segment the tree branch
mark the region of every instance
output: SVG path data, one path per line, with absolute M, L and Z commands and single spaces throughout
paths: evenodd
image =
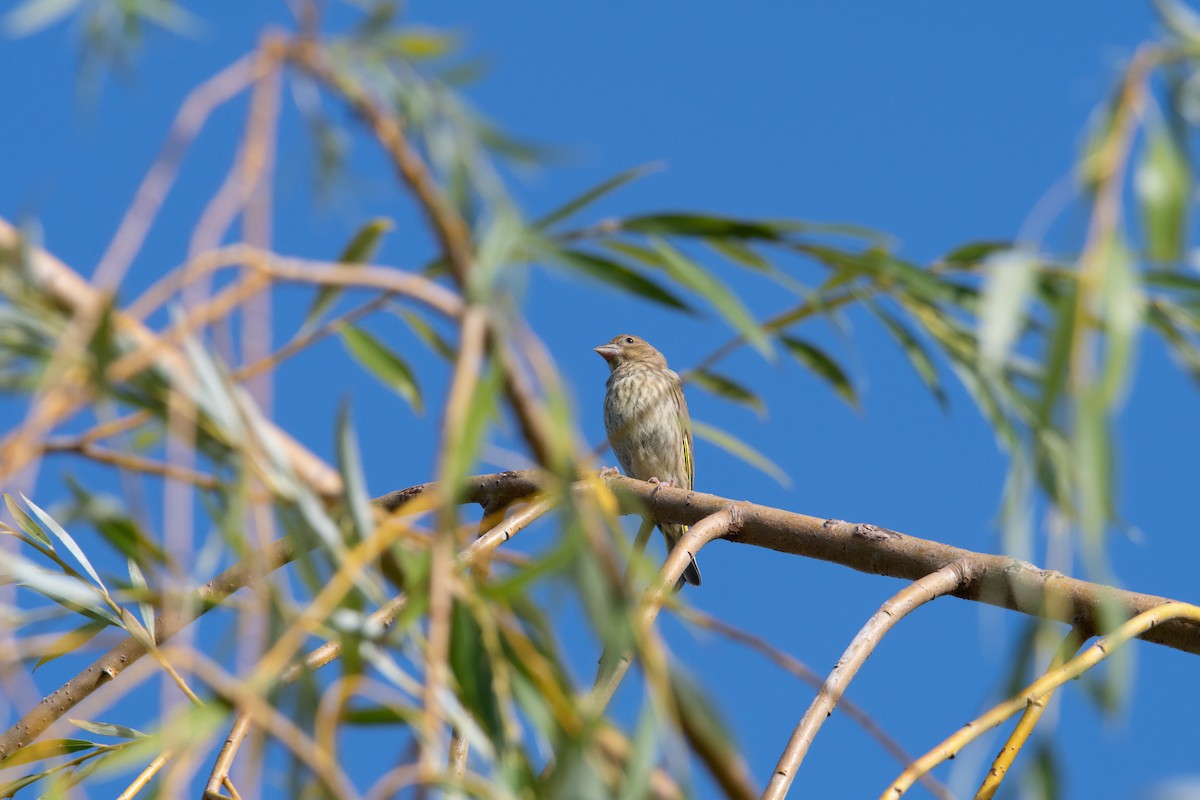
M 951 592 L 968 586 L 972 579 L 970 562 L 954 562 L 910 584 L 887 601 L 866 623 L 837 662 L 793 733 L 762 796 L 764 800 L 783 800 L 815 736 L 840 700 L 850 682 L 884 636 L 899 620 L 926 603 Z
M 751 503 L 739 503 L 740 531 L 725 540 L 841 564 L 859 571 L 913 581 L 956 561 L 971 561 L 976 579 L 954 596 L 1079 626 L 1086 631 L 1104 633 L 1114 624 L 1171 601 L 1166 598 L 1081 580 L 1005 556 L 976 552 L 867 524 L 825 519 Z M 731 499 L 613 476 L 607 482 L 623 501 L 623 513 L 649 515 L 657 521 L 693 524 L 731 504 Z M 474 476 L 467 481 L 462 502 L 512 501 L 536 492 L 540 484 L 538 470 L 525 470 Z M 1200 655 L 1200 624 L 1175 618 L 1138 634 L 1139 639 Z M 434 483 L 383 495 L 377 502 L 385 508 L 437 487 Z

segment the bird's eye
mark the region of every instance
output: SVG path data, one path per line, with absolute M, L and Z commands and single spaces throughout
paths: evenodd
M 632 337 L 626 337 L 625 342 L 627 344 L 634 344 L 634 338 Z

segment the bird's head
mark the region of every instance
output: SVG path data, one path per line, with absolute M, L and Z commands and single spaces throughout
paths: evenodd
M 609 364 L 611 370 L 615 370 L 624 365 L 639 363 L 658 368 L 667 368 L 667 362 L 663 355 L 647 342 L 639 337 L 628 334 L 623 334 L 615 337 L 609 342 L 593 349 Z

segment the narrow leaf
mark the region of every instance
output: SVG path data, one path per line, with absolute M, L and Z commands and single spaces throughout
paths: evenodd
M 799 363 L 830 384 L 837 395 L 855 409 L 860 408 L 860 401 L 856 390 L 847 373 L 832 357 L 812 343 L 789 335 L 782 335 L 780 339 L 789 352 Z
M 537 220 L 532 227 L 536 230 L 544 230 L 565 219 L 621 187 L 650 173 L 658 171 L 664 166 L 660 163 L 653 163 L 632 168 L 620 173 L 590 189 Z
M 91 621 L 75 629 L 62 634 L 45 648 L 34 666 L 35 670 L 39 667 L 63 655 L 76 652 L 101 631 L 109 627 L 108 623 L 95 621 Z
M 418 414 L 423 413 L 423 401 L 415 376 L 408 364 L 398 355 L 373 336 L 362 329 L 352 326 L 343 326 L 339 330 L 343 343 L 351 355 L 385 384 L 394 390 L 411 405 Z
M 80 5 L 81 0 L 28 0 L 3 17 L 3 26 L 7 34 L 14 37 L 29 35 L 52 25 L 67 16 Z
M 1146 134 L 1147 139 L 1135 175 L 1134 183 L 1140 206 L 1143 233 L 1148 257 L 1152 260 L 1163 262 L 1177 261 L 1183 256 L 1192 179 L 1192 171 L 1190 161 L 1179 139 L 1163 121 L 1148 124 Z
M 695 435 L 713 444 L 770 476 L 785 488 L 791 486 L 791 479 L 779 466 L 758 451 L 731 434 L 715 427 L 693 419 L 693 431 Z
M 771 358 L 772 350 L 765 332 L 733 292 L 716 278 L 662 239 L 655 237 L 650 241 L 662 259 L 665 270 L 676 280 L 705 297 L 739 333 L 766 358 Z
M 749 221 L 720 216 L 685 213 L 664 213 L 631 217 L 619 221 L 619 226 L 625 231 L 664 236 L 692 236 L 725 239 L 754 239 L 770 241 L 780 241 L 787 231 L 786 225 L 759 221 Z
M 455 350 L 426 319 L 414 312 L 400 308 L 394 307 L 389 309 L 398 317 L 407 323 L 420 340 L 434 352 L 447 361 L 452 361 L 455 356 Z
M 5 493 L 3 498 L 10 513 L 23 532 L 53 552 L 53 544 L 51 539 L 39 525 L 22 509 L 12 500 L 11 496 Z
M 146 738 L 147 734 L 131 727 L 110 723 L 99 723 L 69 718 L 67 721 L 73 725 L 83 730 L 96 735 L 128 739 L 137 739 Z
M 749 245 L 735 239 L 707 238 L 706 243 L 716 251 L 734 262 L 764 273 L 772 268 L 770 262 L 758 253 Z
M 98 574 L 74 539 L 49 515 L 29 499 L 22 494 L 22 499 L 53 535 L 57 537 L 88 574 L 101 590 L 107 595 L 107 590 Z
M 630 268 L 614 260 L 585 251 L 561 249 L 550 253 L 558 262 L 583 275 L 603 282 L 641 298 L 675 309 L 693 313 L 693 309 L 677 295 L 653 280 Z
M 369 262 L 377 251 L 383 236 L 394 228 L 394 222 L 388 218 L 378 217 L 370 220 L 355 233 L 338 258 L 338 263 L 345 265 L 355 265 Z M 304 325 L 308 326 L 323 315 L 342 293 L 343 287 L 332 285 L 325 285 L 319 290 L 304 318 Z
M 96 747 L 96 743 L 80 739 L 64 738 L 58 738 L 34 742 L 19 749 L 0 762 L 0 768 L 6 768 L 90 749 Z
M 948 401 L 940 381 L 935 364 L 927 348 L 903 322 L 874 301 L 868 299 L 866 303 L 881 321 L 885 328 L 901 347 L 917 374 L 934 395 L 939 404 L 945 407 Z
M 982 368 L 996 375 L 1002 370 L 1024 326 L 1026 311 L 1036 278 L 1037 260 L 1031 254 L 1014 251 L 994 254 L 987 263 L 979 316 L 979 361 Z
M 741 384 L 726 376 L 706 370 L 694 370 L 686 373 L 685 379 L 710 392 L 729 401 L 750 407 L 758 413 L 760 417 L 765 415 L 766 407 L 759 396 Z
M 985 262 L 990 256 L 1012 248 L 1012 243 L 1003 241 L 981 241 L 964 244 L 946 254 L 941 260 L 944 264 L 962 268 L 975 266 Z
M 150 593 L 148 584 L 141 569 L 133 559 L 129 557 L 127 564 L 131 585 L 138 593 L 140 597 L 137 604 L 143 625 L 147 631 L 155 631 L 155 617 L 153 608 L 147 600 Z

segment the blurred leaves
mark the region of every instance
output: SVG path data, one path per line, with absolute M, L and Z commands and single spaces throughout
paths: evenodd
M 488 507 L 478 520 L 434 513 L 460 498 L 465 477 L 483 461 L 521 462 L 526 452 L 510 425 L 514 403 L 500 346 L 532 340 L 520 312 L 532 265 L 605 286 L 613 302 L 644 301 L 646 313 L 708 314 L 727 330 L 726 342 L 684 376 L 698 388 L 765 417 L 763 398 L 726 358 L 746 345 L 768 359 L 779 348 L 856 410 L 866 399 L 820 325 L 850 339 L 864 320 L 892 338 L 930 396 L 946 406 L 953 374 L 995 432 L 1012 465 L 1003 501 L 1006 525 L 1032 537 L 1035 508 L 1085 533 L 1089 568 L 1102 568 L 1106 532 L 1120 522 L 1117 423 L 1146 331 L 1200 384 L 1200 281 L 1192 266 L 1193 169 L 1188 145 L 1195 137 L 1200 25 L 1184 5 L 1159 0 L 1170 42 L 1143 53 L 1102 110 L 1079 159 L 1088 232 L 1057 254 L 1035 244 L 975 239 L 925 266 L 906 259 L 891 238 L 859 226 L 675 210 L 588 217 L 657 165 L 621 172 L 530 218 L 507 189 L 512 168 L 546 164 L 555 153 L 503 128 L 471 105 L 456 88 L 480 72 L 457 32 L 406 23 L 397 2 L 368 2 L 344 35 L 306 40 L 331 66 L 328 84 L 293 75 L 293 95 L 316 138 L 321 166 L 350 170 L 350 149 L 380 134 L 339 110 L 349 94 L 375 102 L 401 133 L 403 146 L 428 169 L 426 188 L 462 220 L 473 273 L 466 275 L 464 298 L 489 309 L 485 353 L 450 450 L 419 461 L 439 465 L 440 486 L 415 494 L 412 507 L 385 521 L 369 504 L 357 433 L 345 407 L 333 425 L 342 492 L 319 493 L 295 466 L 295 449 L 268 425 L 267 413 L 238 381 L 229 333 L 245 321 L 237 307 L 205 327 L 176 312 L 168 345 L 186 366 L 186 382 L 157 367 L 117 381 L 110 368 L 134 349 L 114 308 L 99 302 L 94 326 L 74 351 L 62 344 L 80 319 L 30 280 L 21 248 L 0 254 L 0 387 L 27 396 L 68 374 L 87 408 L 86 425 L 141 414 L 128 437 L 104 438 L 115 453 L 201 463 L 216 485 L 195 492 L 188 522 L 216 532 L 198 552 L 167 554 L 143 501 L 142 476 L 124 462 L 121 499 L 104 495 L 83 478 L 71 483 L 69 508 L 6 500 L 20 547 L 0 568 L 36 606 L 20 612 L 17 629 L 45 634 L 29 661 L 73 658 L 105 627 L 149 629 L 164 610 L 165 574 L 185 583 L 243 557 L 258 571 L 262 536 L 278 525 L 298 559 L 280 579 L 256 571 L 253 595 L 214 602 L 225 626 L 244 625 L 274 642 L 290 632 L 307 644 L 337 643 L 341 674 L 330 680 L 303 669 L 297 687 L 249 686 L 303 729 L 335 742 L 341 723 L 397 726 L 396 742 L 431 748 L 418 737 L 429 657 L 430 540 L 445 535 L 460 543 L 503 522 L 511 507 Z M 581 687 L 562 652 L 563 607 L 585 619 L 596 650 L 616 653 L 648 646 L 634 635 L 638 600 L 624 576 L 627 542 L 606 498 L 580 496 L 565 479 L 544 489 L 556 505 L 551 542 L 450 576 L 449 648 L 438 703 L 443 719 L 471 739 L 470 764 L 504 796 L 643 797 L 672 724 L 730 795 L 745 793 L 737 747 L 704 690 L 677 670 L 647 684 L 626 719 L 638 720 L 630 735 L 580 703 Z M 396 315 L 421 345 L 408 352 L 346 318 L 324 323 L 343 291 L 328 285 L 316 290 L 301 331 L 336 330 L 348 355 L 423 415 L 437 373 L 422 347 L 452 364 L 460 356 L 451 325 L 383 292 L 369 302 Z M 24 0 L 3 17 L 8 33 L 29 34 L 75 14 L 92 53 L 123 62 L 148 24 L 187 28 L 190 16 L 168 0 Z M 532 345 L 514 360 L 533 374 L 537 407 L 562 444 L 563 475 L 578 475 L 570 387 Z M 111 747 L 77 739 L 47 740 L 17 751 L 5 767 L 84 755 L 96 763 L 129 743 L 148 749 L 156 738 L 119 723 L 74 723 L 87 733 L 127 740 Z M 695 420 L 694 434 L 788 486 L 789 478 L 769 457 L 725 430 Z M 370 263 L 393 222 L 378 216 L 363 223 L 337 257 L 342 264 Z M 446 286 L 446 261 L 437 235 L 412 237 L 412 261 Z M 206 685 L 205 726 L 179 723 L 201 746 L 226 719 L 229 697 Z M 376 621 L 384 570 L 407 595 L 394 620 Z M 388 556 L 348 577 L 342 573 L 349 552 L 374 543 Z M 294 794 L 317 794 L 313 766 L 295 753 Z M 1037 760 L 1039 793 L 1052 797 L 1059 780 L 1052 758 Z M 18 781 L 22 786 L 63 772 L 81 778 L 80 763 L 50 767 Z M 95 457 L 79 444 L 61 449 L 64 459 Z M 1008 538 L 1009 551 L 1033 552 L 1032 543 Z M 360 591 L 331 592 L 345 578 Z
M 341 326 L 339 333 L 348 352 L 364 367 L 382 382 L 406 400 L 418 414 L 423 413 L 424 407 L 421 393 L 416 381 L 416 376 L 407 362 L 373 335 L 360 328 L 353 326 Z
M 356 232 L 339 257 L 337 262 L 348 266 L 365 264 L 371 261 L 380 246 L 383 236 L 394 228 L 394 222 L 388 218 L 377 217 L 368 221 Z M 327 284 L 319 289 L 304 319 L 304 326 L 308 327 L 317 321 L 333 304 L 343 291 L 342 287 Z
M 761 453 L 735 436 L 714 426 L 693 419 L 693 431 L 696 436 L 713 444 L 768 475 L 785 488 L 791 486 L 791 479 L 779 466 Z
M 1134 183 L 1140 204 L 1147 256 L 1151 261 L 1176 262 L 1183 257 L 1186 238 L 1186 227 L 1192 205 L 1193 177 L 1190 161 L 1178 134 L 1164 122 L 1158 121 L 1150 124 L 1146 132 L 1146 140 L 1135 175 Z

